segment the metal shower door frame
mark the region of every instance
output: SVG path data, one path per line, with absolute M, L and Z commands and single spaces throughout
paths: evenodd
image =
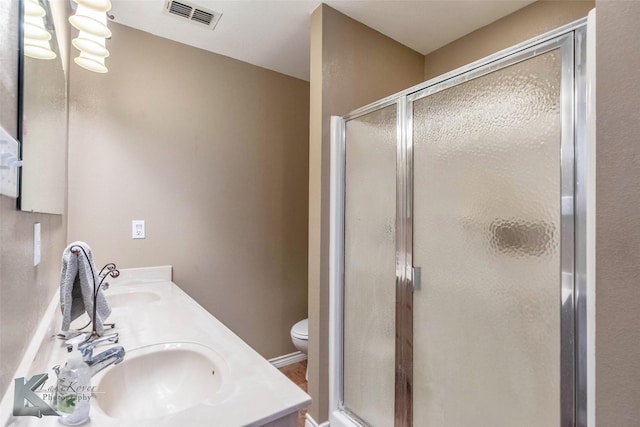
M 343 325 L 345 190 L 345 127 L 347 122 L 393 104 L 397 105 L 396 228 L 396 350 L 395 427 L 408 427 L 412 425 L 413 385 L 413 293 L 419 285 L 419 272 L 413 268 L 413 102 L 427 96 L 556 49 L 562 51 L 561 90 L 561 255 L 561 353 L 560 357 L 561 377 L 561 427 L 587 427 L 587 349 L 586 218 L 586 166 L 582 160 L 587 138 L 586 18 L 575 22 L 535 38 L 356 110 L 342 117 L 333 116 L 331 122 L 330 295 L 330 422 L 336 426 L 364 426 L 364 422 L 344 408 L 343 395 Z

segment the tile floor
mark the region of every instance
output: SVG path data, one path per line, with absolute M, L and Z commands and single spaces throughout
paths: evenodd
M 307 381 L 305 377 L 307 365 L 307 360 L 300 362 L 285 366 L 279 369 L 286 376 L 297 385 L 307 393 Z M 305 421 L 306 410 L 300 410 L 298 416 L 298 427 L 304 427 Z

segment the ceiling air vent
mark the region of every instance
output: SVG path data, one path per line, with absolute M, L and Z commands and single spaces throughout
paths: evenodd
M 199 25 L 205 26 L 213 30 L 222 15 L 221 13 L 206 9 L 189 2 L 183 1 L 167 0 L 165 3 L 164 12 L 167 14 L 184 19 Z

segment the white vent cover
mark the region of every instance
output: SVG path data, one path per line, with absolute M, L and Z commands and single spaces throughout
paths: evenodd
M 222 14 L 196 5 L 186 1 L 166 0 L 164 7 L 164 13 L 207 27 L 213 30 L 217 24 Z

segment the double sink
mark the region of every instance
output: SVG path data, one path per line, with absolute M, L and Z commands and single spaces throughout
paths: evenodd
M 121 277 L 114 280 L 105 295 L 112 309 L 108 322 L 116 322 L 114 331 L 119 333 L 119 344 L 127 350 L 124 360 L 99 372 L 92 378 L 93 394 L 89 421 L 85 426 L 143 427 L 206 426 L 263 426 L 296 427 L 299 411 L 310 404 L 311 398 L 171 281 L 171 266 L 135 269 L 120 269 Z M 51 337 L 59 331 L 61 317 L 56 294 L 15 376 L 27 378 L 40 372 L 51 371 L 51 367 L 64 361 L 68 356 L 64 342 Z M 40 418 L 15 416 L 11 414 L 12 397 L 8 390 L 0 406 L 0 426 L 58 427 L 57 417 L 51 416 Z M 55 375 L 51 375 L 46 387 L 55 386 Z M 101 346 L 94 350 L 98 352 L 107 347 Z

